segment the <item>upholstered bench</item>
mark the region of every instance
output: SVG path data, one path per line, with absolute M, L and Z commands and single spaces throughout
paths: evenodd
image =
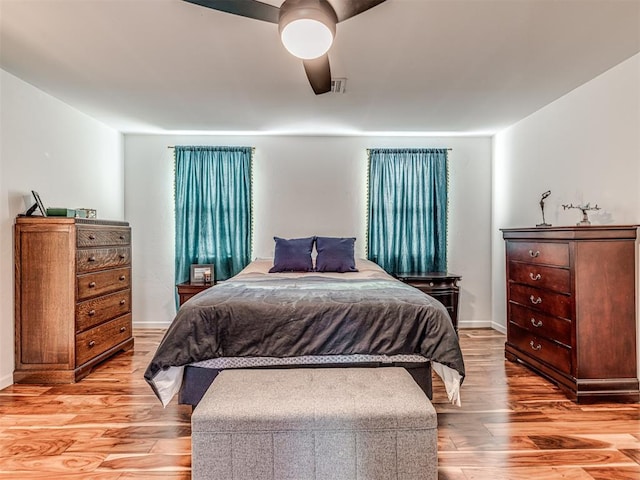
M 437 480 L 437 421 L 435 408 L 404 368 L 386 367 L 381 368 L 333 368 L 226 370 L 218 376 L 192 413 L 192 478 L 196 480 L 212 479 L 219 480 Z

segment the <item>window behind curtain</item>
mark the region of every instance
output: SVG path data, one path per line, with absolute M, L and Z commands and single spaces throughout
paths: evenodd
M 175 274 L 176 284 L 189 280 L 190 264 L 213 264 L 215 280 L 224 280 L 237 273 L 250 262 L 252 228 L 251 187 L 252 147 L 175 146 L 175 222 L 176 226 L 175 251 Z
M 389 273 L 421 273 L 447 270 L 447 196 L 448 170 L 446 149 L 370 149 L 369 154 L 368 258 L 377 263 Z

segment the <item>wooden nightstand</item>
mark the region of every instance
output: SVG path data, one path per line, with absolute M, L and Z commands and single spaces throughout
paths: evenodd
M 184 282 L 176 285 L 179 297 L 179 302 L 180 306 L 186 302 L 189 299 L 195 295 L 213 286 L 214 285 L 210 283 L 206 284 L 202 283 L 198 283 Z
M 462 276 L 445 272 L 429 272 L 427 273 L 400 273 L 395 275 L 399 280 L 412 286 L 420 290 L 441 302 L 447 309 L 450 315 L 456 333 L 458 333 L 459 288 L 457 282 L 461 280 Z

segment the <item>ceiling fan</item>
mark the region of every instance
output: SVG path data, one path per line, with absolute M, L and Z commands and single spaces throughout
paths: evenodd
M 336 24 L 372 8 L 387 0 L 286 0 L 278 7 L 255 0 L 183 0 L 190 3 L 237 15 L 277 24 L 282 42 L 289 52 L 302 60 L 307 77 L 316 96 L 331 91 L 331 76 L 329 60 L 327 53 L 332 44 L 336 31 Z

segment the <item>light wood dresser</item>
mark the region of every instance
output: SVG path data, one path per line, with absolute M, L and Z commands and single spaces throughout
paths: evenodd
M 636 401 L 640 400 L 636 355 L 636 302 L 637 226 L 592 226 L 588 227 L 562 227 L 511 229 L 502 229 L 506 245 L 507 317 L 508 321 L 505 354 L 507 359 L 521 362 L 558 385 L 574 401 L 619 400 Z
M 15 228 L 15 359 L 14 383 L 72 383 L 87 375 L 95 365 L 121 350 L 131 349 L 133 345 L 131 307 L 131 230 L 128 223 L 123 222 L 53 217 L 17 217 Z

